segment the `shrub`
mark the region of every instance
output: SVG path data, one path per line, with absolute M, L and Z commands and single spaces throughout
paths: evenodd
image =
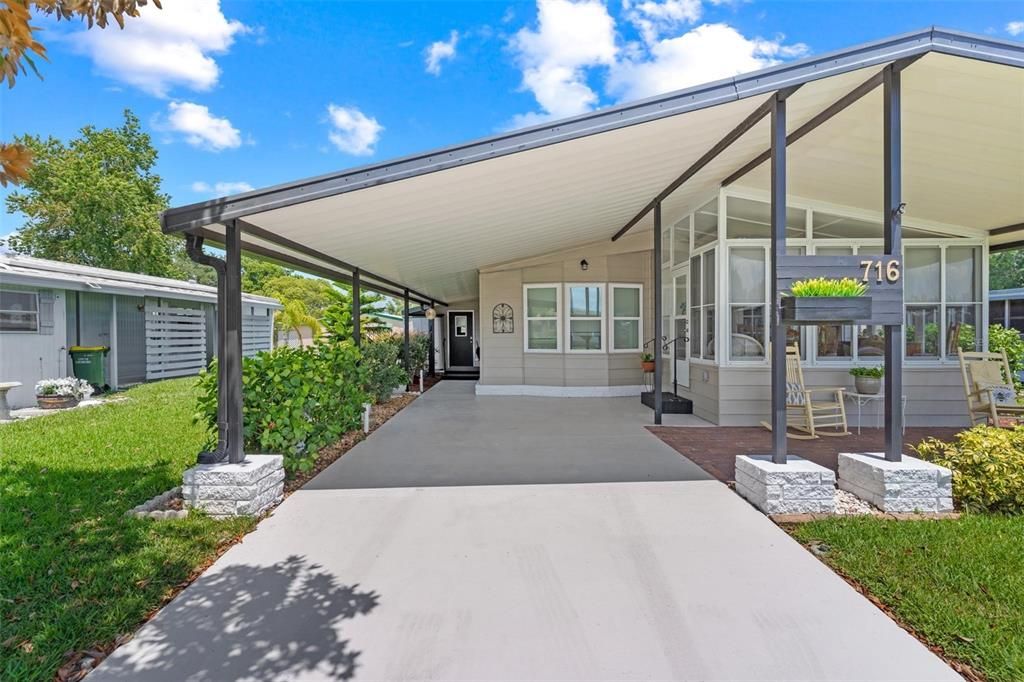
M 823 278 L 815 278 L 792 283 L 790 290 L 791 294 L 795 297 L 856 297 L 864 295 L 867 289 L 866 285 L 852 278 L 835 279 Z
M 372 339 L 364 340 L 362 346 L 362 366 L 365 390 L 377 403 L 386 402 L 390 397 L 393 389 L 407 385 L 409 377 L 402 364 L 402 341 L 393 335 L 382 335 Z
M 849 370 L 849 375 L 857 377 L 857 376 L 875 378 L 882 378 L 884 375 L 884 366 L 873 366 L 869 367 L 854 367 Z
M 307 348 L 280 348 L 243 359 L 243 405 L 245 446 L 247 451 L 284 454 L 286 469 L 304 471 L 311 468 L 319 449 L 335 441 L 346 432 L 359 427 L 363 403 L 369 401 L 364 388 L 364 371 L 359 362 L 360 353 L 350 342 L 342 343 L 319 343 Z M 215 367 L 200 377 L 199 419 L 207 424 L 212 438 L 216 437 L 216 396 L 217 374 Z
M 1018 392 L 1024 391 L 1024 383 L 1020 379 L 1021 372 L 1024 372 L 1024 338 L 1018 330 L 1011 328 L 1006 328 L 998 324 L 989 326 L 989 350 L 995 352 L 1005 350 Z
M 429 335 L 424 333 L 410 334 L 410 368 L 411 372 L 414 376 L 421 370 L 426 370 L 428 367 L 431 345 Z
M 913 448 L 921 458 L 949 468 L 953 470 L 953 492 L 958 506 L 965 511 L 1015 514 L 1024 513 L 1024 426 L 1011 430 L 987 426 L 978 426 L 957 434 L 951 444 L 935 438 L 927 439 Z

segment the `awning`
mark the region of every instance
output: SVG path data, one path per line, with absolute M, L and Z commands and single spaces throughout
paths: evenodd
M 238 220 L 247 249 L 297 266 L 302 262 L 322 274 L 361 268 L 366 286 L 378 281 L 398 291 L 407 286 L 418 300 L 456 301 L 476 297 L 478 269 L 612 238 L 649 201 L 781 89 L 799 87 L 787 100 L 789 131 L 803 133 L 789 148 L 789 193 L 867 210 L 882 204 L 882 112 L 880 91 L 877 87 L 817 126 L 823 113 L 892 63 L 917 59 L 903 71 L 903 178 L 907 217 L 992 235 L 993 244 L 1010 244 L 1024 239 L 1024 45 L 934 28 L 880 41 L 565 120 L 416 155 L 169 210 L 162 217 L 165 232 L 199 231 L 212 240 L 222 238 L 225 220 Z M 768 148 L 768 122 L 761 119 L 663 201 L 663 219 L 670 224 Z M 767 190 L 767 168 L 764 163 L 733 181 Z M 631 229 L 638 234 L 652 229 L 649 214 Z

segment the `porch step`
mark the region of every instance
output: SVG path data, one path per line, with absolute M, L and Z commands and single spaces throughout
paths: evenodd
M 693 410 L 693 404 L 691 400 L 663 391 L 662 394 L 662 412 L 666 414 L 692 414 Z M 654 408 L 654 392 L 643 392 L 641 395 L 641 403 L 653 410 Z
M 479 368 L 467 369 L 460 369 L 450 368 L 445 371 L 443 378 L 447 380 L 460 380 L 475 381 L 479 380 L 480 374 Z

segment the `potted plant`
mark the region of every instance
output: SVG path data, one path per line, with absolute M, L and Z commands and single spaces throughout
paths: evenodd
M 790 295 L 782 297 L 782 320 L 788 324 L 805 325 L 848 323 L 870 319 L 871 315 L 871 298 L 865 295 L 868 287 L 863 283 L 851 278 L 833 279 L 821 277 L 794 282 L 790 288 Z
M 643 353 L 641 357 L 641 367 L 644 372 L 654 372 L 655 368 L 655 361 L 653 355 L 649 353 Z
M 74 407 L 78 405 L 81 400 L 90 396 L 93 390 L 90 384 L 85 380 L 72 377 L 67 377 L 56 379 L 45 379 L 38 382 L 35 387 L 36 398 L 38 406 L 43 409 L 57 409 Z
M 884 375 L 884 367 L 880 366 L 874 366 L 872 367 L 855 367 L 850 369 L 849 374 L 854 377 L 854 382 L 857 393 L 867 395 L 873 395 L 879 393 L 881 386 L 881 380 Z

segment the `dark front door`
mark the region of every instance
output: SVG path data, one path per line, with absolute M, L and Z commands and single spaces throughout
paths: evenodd
M 449 312 L 448 320 L 449 366 L 458 366 L 471 367 L 474 365 L 473 312 Z

